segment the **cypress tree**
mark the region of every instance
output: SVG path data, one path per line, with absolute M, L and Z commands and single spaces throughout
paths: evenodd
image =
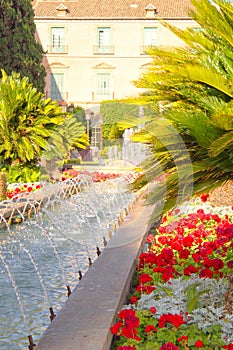
M 42 65 L 43 51 L 42 46 L 36 41 L 35 37 L 36 27 L 34 21 L 34 15 L 31 0 L 0 0 L 0 49 L 1 53 L 0 58 L 0 69 L 4 69 L 9 74 L 14 71 L 20 73 L 21 77 L 27 76 L 29 80 L 39 91 L 43 91 L 45 84 L 44 78 L 46 74 L 45 69 Z

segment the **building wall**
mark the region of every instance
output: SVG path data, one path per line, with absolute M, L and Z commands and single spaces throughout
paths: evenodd
M 146 54 L 142 54 L 144 27 L 157 27 L 157 46 L 179 46 L 184 44 L 181 40 L 162 25 L 159 21 L 154 19 L 134 20 L 82 20 L 57 18 L 53 20 L 39 19 L 35 20 L 38 37 L 46 53 L 43 62 L 47 70 L 46 87 L 46 95 L 50 96 L 51 87 L 50 84 L 50 74 L 64 74 L 62 97 L 65 101 L 83 106 L 99 104 L 101 98 L 108 99 L 117 99 L 138 94 L 139 90 L 133 84 L 133 80 L 137 80 L 139 76 L 146 64 L 150 63 L 151 57 Z M 111 53 L 94 53 L 94 48 L 97 44 L 97 27 L 111 27 Z M 65 53 L 51 53 L 51 27 L 65 27 L 65 33 L 64 44 L 65 46 Z M 109 96 L 97 96 L 97 75 L 106 78 L 103 74 L 109 74 Z M 191 19 L 183 20 L 168 20 L 168 22 L 182 29 L 189 27 L 197 27 L 197 24 Z

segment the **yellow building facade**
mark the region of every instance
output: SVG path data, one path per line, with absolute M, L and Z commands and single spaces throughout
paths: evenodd
M 79 105 L 85 108 L 89 108 L 99 104 L 103 100 L 121 99 L 130 96 L 136 96 L 141 91 L 132 84 L 148 66 L 152 58 L 146 53 L 147 47 L 168 46 L 178 46 L 183 45 L 182 41 L 162 25 L 161 17 L 167 22 L 182 29 L 188 27 L 199 27 L 189 16 L 190 0 L 184 0 L 94 0 L 66 0 L 60 1 L 36 0 L 34 4 L 35 22 L 37 30 L 37 38 L 42 45 L 45 53 L 43 63 L 47 72 L 45 93 L 48 97 L 71 104 Z

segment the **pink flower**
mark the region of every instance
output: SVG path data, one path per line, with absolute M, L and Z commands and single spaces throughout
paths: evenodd
M 155 238 L 155 236 L 153 234 L 149 234 L 146 239 L 146 241 L 148 244 L 152 244 L 154 242 Z

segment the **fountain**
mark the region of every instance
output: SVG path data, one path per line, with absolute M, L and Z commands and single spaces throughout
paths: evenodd
M 113 166 L 136 166 L 142 162 L 148 155 L 148 149 L 143 143 L 137 142 L 132 142 L 131 137 L 136 131 L 132 128 L 129 129 L 125 129 L 122 140 L 118 140 L 118 146 L 116 145 L 109 146 L 107 154 L 108 159 L 105 162 L 106 165 Z
M 54 318 L 90 266 L 97 258 L 108 243 L 110 237 L 114 235 L 114 228 L 118 227 L 128 212 L 131 202 L 135 200 L 135 195 L 126 191 L 126 182 L 124 176 L 104 183 L 93 183 L 88 176 L 81 175 L 76 178 L 59 183 L 44 185 L 41 189 L 12 201 L 2 201 L 0 208 L 0 267 L 1 271 L 0 278 L 0 350 L 10 349 L 19 350 L 27 348 L 32 349 L 48 325 Z

